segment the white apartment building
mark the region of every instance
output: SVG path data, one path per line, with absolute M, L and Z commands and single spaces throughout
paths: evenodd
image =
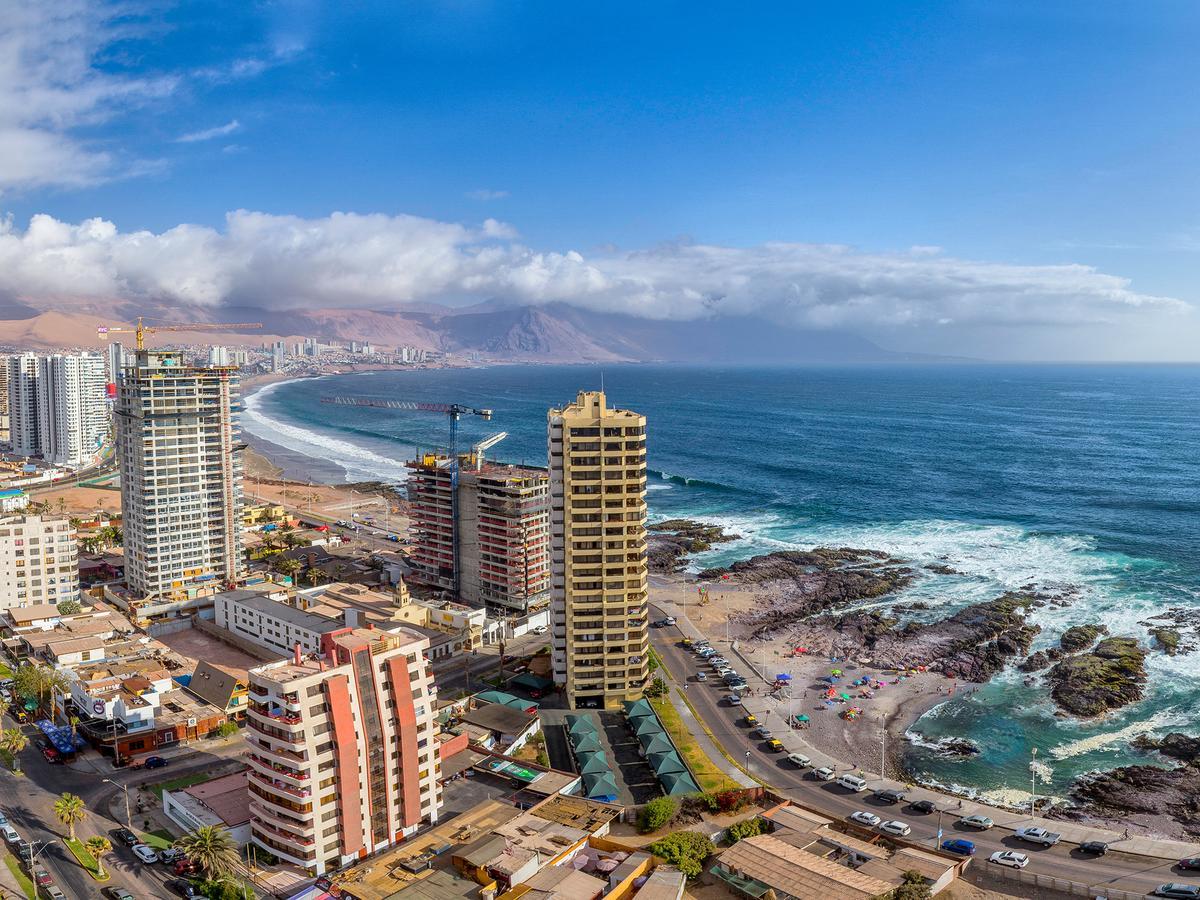
M 208 361 L 208 365 L 214 367 L 225 367 L 231 365 L 231 358 L 229 349 L 222 346 L 213 346 L 209 348 Z
M 288 592 L 284 590 L 269 592 L 247 589 L 218 593 L 214 598 L 215 624 L 260 647 L 287 656 L 299 645 L 304 654 L 320 652 L 323 634 L 345 628 L 345 623 L 326 616 L 307 612 L 288 603 Z
M 119 381 L 125 364 L 125 351 L 123 345 L 119 342 L 112 342 L 108 345 L 107 354 L 107 375 L 108 383 L 116 385 Z
M 634 412 L 608 407 L 604 392 L 580 392 L 574 403 L 548 411 L 548 445 L 551 505 L 551 597 L 554 680 L 565 685 L 569 707 L 618 708 L 623 701 L 641 698 L 648 675 L 646 520 L 646 418 Z
M 236 370 L 188 366 L 179 351 L 139 350 L 119 384 L 116 414 L 117 447 L 120 457 L 126 581 L 130 589 L 145 598 L 194 598 L 235 584 L 244 574 L 241 532 L 243 497 L 240 428 L 238 418 L 239 378 Z
M 40 435 L 38 421 L 38 399 L 37 382 L 39 371 L 38 357 L 30 352 L 9 357 L 7 361 L 8 375 L 8 399 L 10 440 L 14 454 L 22 456 L 36 456 L 40 449 Z
M 67 519 L 33 516 L 11 516 L 0 519 L 0 610 L 79 599 L 78 562 L 74 530 Z
M 0 442 L 8 443 L 10 437 L 9 424 L 8 361 L 7 357 L 0 357 Z
M 429 640 L 410 631 L 384 632 L 367 628 L 346 628 L 324 636 L 320 656 L 300 655 L 249 670 L 247 730 L 252 842 L 318 876 L 399 842 L 425 824 L 436 822 L 441 804 L 439 755 L 434 723 L 435 689 L 424 654 Z
M 106 396 L 106 363 L 103 356 L 92 354 L 54 354 L 40 359 L 37 379 L 39 447 L 40 455 L 48 462 L 67 467 L 81 467 L 91 462 L 101 448 L 108 431 Z

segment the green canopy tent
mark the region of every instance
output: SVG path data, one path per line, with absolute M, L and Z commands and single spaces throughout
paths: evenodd
M 598 751 L 592 753 L 580 755 L 579 759 L 580 767 L 580 774 L 585 775 L 593 775 L 612 771 L 612 767 L 607 759 L 606 754 L 602 751 Z
M 668 796 L 679 796 L 700 793 L 699 788 L 691 777 L 685 774 L 664 774 L 659 779 L 665 791 Z
M 589 753 L 603 750 L 603 748 L 596 735 L 588 735 L 584 735 L 573 741 L 573 748 L 577 756 L 582 753 Z
M 617 797 L 617 786 L 614 778 L 610 773 L 583 776 L 584 788 L 589 799 L 613 798 Z
M 639 699 L 638 701 L 626 702 L 626 715 L 631 720 L 655 715 L 654 711 L 649 702 L 644 699 Z
M 640 739 L 647 735 L 665 733 L 663 728 L 657 719 L 644 718 L 638 721 L 634 729 L 635 733 Z
M 590 718 L 583 716 L 567 716 L 566 720 L 568 724 L 568 731 L 572 738 L 580 737 L 584 735 L 597 735 L 597 730 L 595 724 Z
M 654 753 L 673 752 L 675 748 L 665 734 L 659 733 L 653 733 L 639 738 L 647 755 Z
M 489 703 L 497 703 L 519 709 L 539 708 L 539 704 L 535 701 L 520 698 L 506 692 L 491 690 L 482 692 L 476 695 L 477 700 Z
M 659 777 L 668 774 L 686 774 L 688 770 L 678 755 L 673 752 L 655 753 L 648 756 L 651 767 Z

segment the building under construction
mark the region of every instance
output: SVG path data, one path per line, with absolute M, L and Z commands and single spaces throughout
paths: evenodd
M 520 615 L 549 598 L 549 478 L 544 469 L 489 462 L 476 452 L 460 456 L 456 511 L 452 498 L 452 471 L 448 456 L 428 453 L 407 464 L 413 473 L 408 480 L 413 551 L 409 561 L 411 582 L 453 592 L 457 565 L 460 601 Z

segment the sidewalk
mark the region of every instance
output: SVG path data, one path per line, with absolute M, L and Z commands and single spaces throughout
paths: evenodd
M 955 806 L 953 814 L 963 816 L 978 814 L 993 818 L 996 829 L 1011 830 L 1034 826 L 1061 834 L 1064 842 L 1103 841 L 1113 850 L 1163 860 L 1171 860 L 1200 855 L 1200 844 L 1141 836 L 1123 838 L 1122 834 L 1055 819 L 1047 819 L 963 799 L 961 809 Z M 848 772 L 857 769 L 812 747 L 802 738 L 803 732 L 794 730 L 787 724 L 785 712 L 781 711 L 782 701 L 767 696 L 769 685 L 759 667 L 731 644 L 730 651 L 738 656 L 748 672 L 747 678 L 757 694 L 743 699 L 743 708 L 752 713 L 783 742 L 785 753 L 798 752 L 810 757 L 815 768 L 825 766 L 837 772 Z M 863 770 L 862 774 L 875 790 L 887 788 L 902 790 L 910 800 L 924 799 L 943 804 L 949 795 L 881 777 L 879 773 Z M 655 605 L 676 618 L 679 630 L 686 636 L 698 639 L 704 636 L 674 603 L 655 601 Z M 712 759 L 728 762 L 723 753 Z M 769 782 L 769 773 L 765 773 L 764 780 Z M 782 795 L 787 795 L 787 791 L 777 790 Z
M 758 783 L 730 760 L 715 743 L 705 723 L 697 719 L 690 707 L 681 695 L 678 687 L 672 686 L 669 691 L 669 698 L 697 745 L 719 770 L 743 787 L 757 787 Z

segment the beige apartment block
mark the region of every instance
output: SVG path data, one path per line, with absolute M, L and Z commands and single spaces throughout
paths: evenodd
M 436 823 L 441 802 L 439 760 L 434 721 L 436 690 L 424 655 L 429 639 L 403 629 L 385 632 L 369 628 L 347 628 L 321 636 L 321 653 L 295 656 L 250 670 L 247 727 L 252 842 L 318 876 L 399 842 L 425 824 Z
M 574 403 L 548 412 L 548 445 L 551 503 L 553 661 L 555 681 L 564 684 L 570 708 L 611 708 L 642 696 L 648 676 L 646 521 L 646 419 L 638 413 L 609 407 L 604 392 L 580 392 Z
M 31 516 L 0 516 L 0 610 L 79 600 L 78 563 L 75 529 L 66 518 Z

